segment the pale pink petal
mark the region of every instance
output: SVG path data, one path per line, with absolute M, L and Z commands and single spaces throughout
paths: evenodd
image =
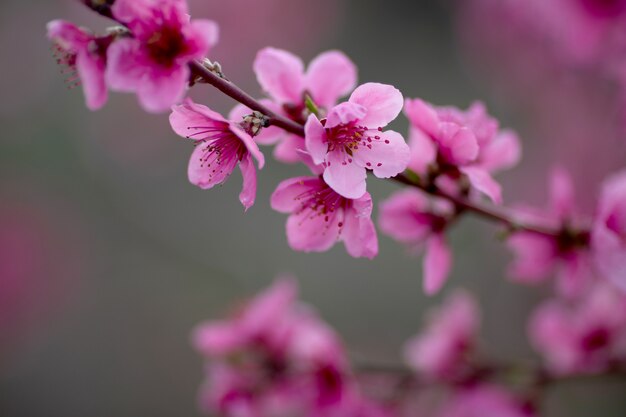
M 568 172 L 562 168 L 557 167 L 552 170 L 550 178 L 550 209 L 557 215 L 559 219 L 567 219 L 571 217 L 575 208 L 574 191 L 574 186 L 571 178 Z
M 558 293 L 565 297 L 572 298 L 582 295 L 594 278 L 593 272 L 587 259 L 586 255 L 577 253 L 573 254 L 569 254 L 568 258 L 563 261 L 557 276 L 557 285 Z
M 274 324 L 287 314 L 289 313 L 297 299 L 298 289 L 297 283 L 292 278 L 284 278 L 275 281 L 272 286 L 256 296 L 246 310 L 244 320 L 242 324 L 250 335 L 254 336 L 265 331 L 270 323 Z
M 296 163 L 301 161 L 301 153 L 305 148 L 305 143 L 304 139 L 296 135 L 287 134 L 282 141 L 279 142 L 274 149 L 274 157 L 279 161 L 286 163 Z
M 143 79 L 145 70 L 143 63 L 147 57 L 142 57 L 141 44 L 134 39 L 119 39 L 112 43 L 107 50 L 107 66 L 105 74 L 107 84 L 113 90 L 123 92 L 132 92 L 136 90 Z
M 360 120 L 361 124 L 372 129 L 379 127 L 384 127 L 396 118 L 402 110 L 403 106 L 403 98 L 401 92 L 393 86 L 376 83 L 367 83 L 358 87 L 352 94 L 349 100 L 351 103 L 355 103 L 361 105 L 367 109 L 367 115 Z
M 437 234 L 429 238 L 426 244 L 425 253 L 423 264 L 423 286 L 424 292 L 428 295 L 433 295 L 439 291 L 447 279 L 452 265 L 452 256 L 449 247 L 448 247 L 442 234 Z
M 364 257 L 372 259 L 378 254 L 378 241 L 376 231 L 373 223 L 371 219 L 372 203 L 371 197 L 367 192 L 362 198 L 353 201 L 353 207 L 347 210 L 341 235 L 349 254 L 354 257 Z
M 372 169 L 375 176 L 379 178 L 387 178 L 392 177 L 404 171 L 407 167 L 410 156 L 410 150 L 401 134 L 394 131 L 389 130 L 382 132 L 376 132 L 380 139 L 371 141 L 367 146 L 360 146 L 357 151 L 354 151 L 354 160 L 361 166 L 365 168 Z
M 323 126 L 328 129 L 336 126 L 353 122 L 360 119 L 366 115 L 367 109 L 360 105 L 348 102 L 344 102 L 332 108 L 328 114 L 326 124 Z
M 194 348 L 202 354 L 209 356 L 217 356 L 227 354 L 240 346 L 245 342 L 244 335 L 238 328 L 228 321 L 218 321 L 209 323 L 202 325 L 195 329 L 192 336 L 192 341 Z
M 479 157 L 481 167 L 490 172 L 498 171 L 511 168 L 519 163 L 521 156 L 521 145 L 518 137 L 516 133 L 510 130 L 502 130 L 494 139 L 494 140 L 481 148 Z
M 172 107 L 172 112 L 169 117 L 170 124 L 173 130 L 180 136 L 193 139 L 201 139 L 202 135 L 196 137 L 193 133 L 205 130 L 201 128 L 216 128 L 225 130 L 228 129 L 228 122 L 218 113 L 203 105 L 195 103 L 189 98 L 182 103 Z
M 475 167 L 463 167 L 459 169 L 467 176 L 470 183 L 474 188 L 488 197 L 496 204 L 502 204 L 502 193 L 500 184 L 495 181 L 488 172 L 481 168 Z
M 50 40 L 59 44 L 61 48 L 74 52 L 85 49 L 92 38 L 93 37 L 72 23 L 62 20 L 53 20 L 47 24 L 47 35 Z
M 551 238 L 538 234 L 526 232 L 517 232 L 507 239 L 507 246 L 512 250 L 515 255 L 515 260 L 508 266 L 508 274 L 514 279 L 523 282 L 533 283 L 543 281 L 553 270 L 557 256 L 555 244 Z
M 326 158 L 328 148 L 325 130 L 324 127 L 314 114 L 310 114 L 305 125 L 305 145 L 315 164 L 322 164 Z
M 107 89 L 104 77 L 105 65 L 104 60 L 98 57 L 91 56 L 88 52 L 84 52 L 77 55 L 76 67 L 80 76 L 87 106 L 91 110 L 96 110 L 100 108 L 106 103 L 108 96 Z
M 252 160 L 252 156 L 248 152 L 242 159 L 239 164 L 243 180 L 243 185 L 242 190 L 239 196 L 240 201 L 247 211 L 254 203 L 256 195 L 257 185 L 257 174 Z
M 337 212 L 330 214 L 327 221 L 325 216 L 311 210 L 306 209 L 289 216 L 286 229 L 289 246 L 294 250 L 306 252 L 322 252 L 331 248 L 339 238 L 340 228 L 339 223 L 344 221 L 343 216 L 338 215 Z
M 190 22 L 190 26 L 194 36 L 202 40 L 202 47 L 197 48 L 203 55 L 209 53 L 209 49 L 215 46 L 219 40 L 219 27 L 217 23 L 211 20 L 201 19 L 196 19 Z
M 424 174 L 428 171 L 428 166 L 436 161 L 437 151 L 436 146 L 432 139 L 421 130 L 410 126 L 409 140 L 410 156 L 408 168 L 419 174 Z
M 410 122 L 412 127 L 418 128 L 428 135 L 433 136 L 437 135 L 439 131 L 440 120 L 435 109 L 429 104 L 420 99 L 406 99 L 404 107 L 404 112 Z
M 306 81 L 307 89 L 311 94 L 314 101 L 317 105 L 327 109 L 335 105 L 338 99 L 348 94 L 355 88 L 357 80 L 357 69 L 353 62 L 344 54 L 338 51 L 327 51 L 317 56 L 309 65 L 306 76 Z
M 179 102 L 183 99 L 190 74 L 190 69 L 186 66 L 180 66 L 182 67 L 163 73 L 157 71 L 145 76 L 142 81 L 137 87 L 137 95 L 142 106 L 147 112 L 160 112 L 168 110 L 173 105 Z
M 380 203 L 379 208 L 379 227 L 386 234 L 401 242 L 412 243 L 421 243 L 430 233 L 432 229 L 431 224 L 432 217 L 428 216 L 422 215 L 427 209 L 429 204 L 427 199 L 420 191 L 412 189 L 407 189 L 395 193 L 388 199 Z
M 266 92 L 273 98 L 282 103 L 301 103 L 304 89 L 304 66 L 300 58 L 286 51 L 273 48 L 263 48 L 257 55 L 253 67 L 259 83 Z
M 191 155 L 188 167 L 188 178 L 191 183 L 203 189 L 209 189 L 224 182 L 230 175 L 238 162 L 236 157 L 222 158 L 222 163 L 218 166 L 215 162 L 218 156 L 214 151 L 207 162 L 205 155 L 206 144 L 199 144 L 194 150 Z
M 325 182 L 336 192 L 346 198 L 354 199 L 362 197 L 366 191 L 366 169 L 353 162 L 344 164 L 343 155 L 337 152 L 333 152 L 328 154 L 327 164 L 323 176 Z
M 308 195 L 311 191 L 320 187 L 320 183 L 319 179 L 312 177 L 297 177 L 282 181 L 278 186 L 272 195 L 270 200 L 271 206 L 274 210 L 284 213 L 290 213 L 301 207 L 302 203 L 302 197 Z
M 479 151 L 479 147 L 476 138 L 471 130 L 465 127 L 461 127 L 455 123 L 440 123 L 440 131 L 437 138 L 441 148 L 441 152 L 445 157 L 449 163 L 463 165 L 467 164 L 473 161 L 477 158 Z

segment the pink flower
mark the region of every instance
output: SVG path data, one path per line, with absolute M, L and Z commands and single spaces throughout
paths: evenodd
M 254 71 L 261 86 L 273 100 L 274 110 L 296 122 L 304 124 L 309 114 L 305 101 L 307 94 L 323 115 L 342 97 L 348 94 L 355 88 L 357 80 L 357 69 L 350 59 L 341 52 L 337 51 L 328 51 L 321 54 L 312 60 L 306 72 L 303 63 L 300 58 L 286 51 L 273 48 L 265 48 L 258 52 L 254 64 Z M 283 132 L 276 132 L 272 135 L 273 143 L 279 142 L 274 151 L 275 157 L 281 161 L 291 163 L 300 161 L 304 147 L 304 142 L 301 137 Z
M 608 285 L 597 285 L 578 305 L 570 306 L 562 300 L 550 300 L 540 305 L 533 314 L 529 326 L 529 336 L 533 345 L 544 357 L 550 370 L 558 374 L 565 374 L 577 372 L 598 372 L 607 368 L 613 361 L 626 359 L 626 297 Z
M 209 359 L 207 384 L 203 387 L 201 400 L 207 411 L 220 413 L 230 416 L 249 415 L 258 417 L 281 415 L 324 415 L 321 410 L 343 406 L 352 398 L 350 383 L 346 379 L 347 365 L 344 351 L 336 334 L 312 312 L 309 307 L 297 302 L 297 287 L 295 281 L 284 279 L 276 282 L 256 297 L 234 318 L 201 325 L 194 333 L 193 341 L 197 350 Z
M 264 158 L 253 139 L 243 129 L 237 122 L 224 119 L 220 114 L 213 111 L 205 106 L 194 103 L 191 99 L 187 99 L 184 103 L 173 107 L 170 117 L 170 123 L 173 129 L 178 135 L 191 139 L 197 144 L 189 162 L 188 175 L 191 183 L 203 189 L 209 189 L 226 181 L 238 163 L 243 177 L 243 188 L 239 196 L 241 202 L 247 210 L 254 204 L 256 193 L 257 183 L 256 172 L 252 157 L 258 161 L 259 169 L 264 166 Z
M 190 77 L 189 63 L 198 59 L 202 59 L 217 42 L 218 36 L 217 24 L 207 20 L 190 21 L 186 1 L 182 0 L 117 0 L 112 7 L 114 17 L 129 28 L 132 33 L 132 37 L 119 40 L 112 45 L 108 53 L 109 62 L 106 73 L 107 82 L 112 89 L 125 92 L 136 92 L 143 109 L 152 112 L 164 111 L 181 100 Z
M 314 177 L 298 177 L 282 181 L 271 196 L 271 204 L 273 209 L 283 213 L 290 213 L 286 226 L 289 245 L 295 250 L 308 252 L 312 251 L 319 252 L 328 250 L 338 241 L 343 241 L 349 254 L 354 257 L 366 257 L 371 259 L 378 254 L 378 242 L 375 228 L 371 219 L 372 205 L 371 196 L 367 193 L 356 199 L 348 199 L 335 192 L 322 178 Z
M 603 186 L 592 231 L 592 248 L 595 264 L 600 273 L 620 288 L 626 292 L 626 171 L 623 171 L 607 179 Z
M 98 37 L 84 29 L 80 28 L 69 22 L 61 20 L 54 20 L 47 24 L 48 38 L 55 43 L 58 63 L 69 68 L 72 73 L 76 71 L 82 83 L 87 107 L 92 110 L 96 110 L 100 108 L 106 103 L 108 95 L 105 80 L 106 54 L 109 47 L 114 38 L 113 36 Z M 71 78 L 67 82 L 75 82 L 76 78 Z
M 527 408 L 524 403 L 509 392 L 502 388 L 495 385 L 480 385 L 475 387 L 467 388 L 459 390 L 437 415 L 439 417 L 529 417 L 535 414 Z
M 433 294 L 440 290 L 447 278 L 452 265 L 452 257 L 450 249 L 445 241 L 444 231 L 453 213 L 453 209 L 446 201 L 429 199 L 417 190 L 409 189 L 396 193 L 387 200 L 381 203 L 380 208 L 379 226 L 384 233 L 401 242 L 414 246 L 425 246 L 425 254 L 423 272 L 424 291 L 428 294 Z
M 501 203 L 501 187 L 492 177 L 491 173 L 516 165 L 520 157 L 520 147 L 518 137 L 510 130 L 499 131 L 498 122 L 488 115 L 483 104 L 479 102 L 474 103 L 468 110 L 463 111 L 454 107 L 436 107 L 419 99 L 406 99 L 404 110 L 410 122 L 410 138 L 411 156 L 409 168 L 422 175 L 427 175 L 445 176 L 457 181 L 462 178 L 466 178 L 474 189 L 484 194 L 497 203 Z
M 425 330 L 407 342 L 404 352 L 406 360 L 415 371 L 423 373 L 432 378 L 451 380 L 462 374 L 467 367 L 466 361 L 469 354 L 474 346 L 480 323 L 480 315 L 475 301 L 471 295 L 465 292 L 457 291 L 446 299 L 445 303 L 438 309 L 431 312 L 427 326 Z
M 588 249 L 588 234 L 581 229 L 577 222 L 572 181 L 568 173 L 560 169 L 554 169 L 550 179 L 550 206 L 548 211 L 539 215 L 526 216 L 536 222 L 562 228 L 558 236 L 552 236 L 526 231 L 515 232 L 507 241 L 507 245 L 515 253 L 515 259 L 509 267 L 508 273 L 512 278 L 521 282 L 532 283 L 542 282 L 556 271 L 559 294 L 570 296 L 580 294 L 593 279 L 594 274 Z
M 372 170 L 375 176 L 382 178 L 393 177 L 405 169 L 409 159 L 409 149 L 401 135 L 391 130 L 383 131 L 383 127 L 395 119 L 402 109 L 402 94 L 392 86 L 374 83 L 368 83 L 358 87 L 352 94 L 349 100 L 332 108 L 323 123 L 314 115 L 310 115 L 305 126 L 305 142 L 307 150 L 316 164 L 323 164 L 324 168 L 323 176 L 326 183 L 338 193 L 347 198 L 359 198 L 366 193 L 366 169 Z

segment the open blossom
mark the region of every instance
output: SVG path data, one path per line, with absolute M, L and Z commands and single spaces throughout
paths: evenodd
M 203 189 L 209 189 L 226 181 L 238 163 L 243 177 L 243 188 L 239 197 L 246 210 L 253 205 L 255 200 L 257 184 L 256 170 L 254 166 L 253 157 L 257 160 L 260 170 L 264 164 L 264 158 L 253 138 L 244 130 L 239 122 L 226 120 L 219 114 L 202 105 L 194 103 L 191 99 L 186 99 L 184 103 L 173 107 L 170 117 L 170 123 L 174 131 L 180 136 L 191 139 L 196 143 L 196 147 L 191 156 L 188 169 L 189 182 Z
M 596 216 L 592 231 L 592 249 L 596 267 L 604 276 L 624 291 L 626 291 L 626 171 L 622 171 L 609 178 L 604 184 L 599 200 Z
M 218 33 L 217 24 L 208 20 L 200 20 L 190 21 L 186 0 L 117 0 L 112 7 L 113 16 L 130 29 L 132 36 L 117 41 L 109 48 L 106 75 L 107 82 L 112 89 L 125 92 L 136 92 L 140 102 L 145 110 L 153 112 L 165 111 L 182 99 L 190 76 L 189 62 L 205 57 L 211 47 L 217 43 Z
M 439 412 L 436 417 L 530 417 L 536 414 L 528 409 L 522 401 L 503 388 L 495 385 L 484 384 L 467 388 L 459 389 Z
M 48 37 L 55 45 L 58 63 L 66 67 L 72 72 L 76 72 L 82 84 L 87 107 L 92 110 L 96 110 L 100 108 L 106 103 L 108 95 L 105 80 L 106 57 L 108 48 L 113 40 L 113 36 L 97 37 L 92 33 L 69 22 L 61 20 L 55 20 L 48 23 L 47 32 Z M 76 80 L 71 78 L 71 82 Z
M 380 204 L 379 226 L 384 233 L 399 241 L 415 247 L 424 247 L 423 281 L 424 291 L 428 294 L 433 294 L 440 290 L 447 278 L 452 265 L 452 257 L 450 249 L 445 241 L 444 231 L 453 213 L 453 207 L 446 201 L 428 198 L 418 190 L 408 189 L 396 193 Z
M 405 169 L 409 159 L 409 149 L 401 135 L 392 130 L 382 131 L 384 127 L 398 116 L 402 108 L 403 99 L 401 92 L 389 85 L 374 83 L 368 83 L 360 86 L 353 92 L 348 101 L 340 104 L 332 108 L 322 123 L 315 114 L 310 115 L 305 126 L 305 142 L 307 150 L 316 164 L 323 164 L 324 170 L 323 176 L 326 183 L 338 193 L 347 198 L 359 198 L 366 193 L 366 170 L 372 170 L 375 176 L 382 178 L 393 177 Z
M 603 284 L 597 286 L 585 296 L 583 300 L 575 305 L 569 305 L 563 300 L 550 300 L 539 306 L 533 314 L 529 327 L 529 335 L 534 347 L 544 356 L 551 371 L 558 374 L 567 374 L 577 372 L 597 372 L 606 369 L 613 361 L 626 359 L 626 297 L 611 286 Z
M 252 300 L 238 315 L 228 320 L 209 322 L 198 327 L 193 336 L 194 347 L 209 360 L 207 381 L 201 392 L 201 403 L 208 411 L 230 416 L 247 416 L 272 417 L 278 415 L 330 415 L 324 412 L 352 402 L 351 385 L 346 379 L 347 365 L 344 351 L 336 334 L 307 307 L 297 301 L 297 286 L 293 280 L 279 280 Z
M 421 175 L 431 175 L 444 176 L 455 181 L 466 177 L 471 187 L 484 194 L 497 203 L 501 202 L 501 186 L 490 176 L 494 172 L 511 167 L 517 163 L 520 157 L 520 147 L 518 137 L 510 130 L 499 130 L 498 122 L 487 114 L 483 104 L 478 101 L 465 111 L 452 107 L 436 107 L 420 99 L 407 99 L 404 107 L 404 111 L 410 122 L 409 144 L 411 148 L 411 158 L 408 167 Z
M 253 67 L 259 83 L 273 101 L 269 107 L 278 113 L 302 125 L 306 122 L 309 112 L 306 103 L 307 95 L 323 116 L 342 97 L 350 93 L 356 87 L 357 77 L 357 69 L 350 59 L 341 52 L 337 51 L 327 51 L 314 58 L 305 71 L 303 62 L 300 58 L 284 50 L 267 47 L 258 52 Z M 299 136 L 280 131 L 276 131 L 271 135 L 266 135 L 273 140 L 267 144 L 278 142 L 274 152 L 275 157 L 281 161 L 291 163 L 300 161 L 305 141 Z
M 560 169 L 554 169 L 550 179 L 550 205 L 546 212 L 531 217 L 562 230 L 556 237 L 528 231 L 518 231 L 508 238 L 507 245 L 515 254 L 515 258 L 509 267 L 509 275 L 517 281 L 531 283 L 542 282 L 552 274 L 556 272 L 557 278 L 557 288 L 562 295 L 571 296 L 581 293 L 593 280 L 594 276 L 590 253 L 588 249 L 588 233 L 584 232 L 577 223 L 572 180 L 567 172 Z
M 465 292 L 457 291 L 447 298 L 444 304 L 439 308 L 431 312 L 426 329 L 406 343 L 404 352 L 406 360 L 413 369 L 432 378 L 451 380 L 461 375 L 466 368 L 466 361 L 468 356 L 475 344 L 480 323 L 480 314 L 475 301 L 471 295 Z
M 312 251 L 319 252 L 328 250 L 338 241 L 343 241 L 348 252 L 351 256 L 373 258 L 378 254 L 378 241 L 374 225 L 371 219 L 372 207 L 371 197 L 368 192 L 356 199 L 348 199 L 335 192 L 321 177 L 299 177 L 286 180 L 280 183 L 271 198 L 271 207 L 277 211 L 290 214 L 286 227 L 289 245 L 295 250 L 308 252 Z

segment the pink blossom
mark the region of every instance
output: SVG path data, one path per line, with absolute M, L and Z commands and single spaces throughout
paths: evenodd
M 191 183 L 203 189 L 209 189 L 226 181 L 238 163 L 243 177 L 243 186 L 239 199 L 246 209 L 250 208 L 254 203 L 256 194 L 257 183 L 256 172 L 252 157 L 258 161 L 259 169 L 264 166 L 264 158 L 257 145 L 250 135 L 246 133 L 238 122 L 226 120 L 219 114 L 202 105 L 194 103 L 191 99 L 187 99 L 184 103 L 173 107 L 170 117 L 170 123 L 174 131 L 179 135 L 193 140 L 196 145 L 189 162 L 188 175 Z
M 480 323 L 480 317 L 478 308 L 474 299 L 470 294 L 462 291 L 457 291 L 447 298 L 443 305 L 430 313 L 427 327 L 419 334 L 406 343 L 404 353 L 406 360 L 414 370 L 433 378 L 450 380 L 462 374 L 466 367 L 466 360 L 475 343 Z
M 622 171 L 607 179 L 602 188 L 592 232 L 592 249 L 596 267 L 604 276 L 620 288 L 626 292 L 626 171 Z
M 452 257 L 450 249 L 445 240 L 444 232 L 453 212 L 451 205 L 442 200 L 430 200 L 419 191 L 412 189 L 407 189 L 396 193 L 387 200 L 381 203 L 380 208 L 379 226 L 384 233 L 401 242 L 414 246 L 424 246 L 425 250 L 423 273 L 424 291 L 428 294 L 433 294 L 440 290 L 446 280 L 452 265 Z
M 346 361 L 342 346 L 335 333 L 312 312 L 310 308 L 297 301 L 297 289 L 295 281 L 284 279 L 276 282 L 256 297 L 233 319 L 207 323 L 197 328 L 193 338 L 196 349 L 210 360 L 208 368 L 208 378 L 201 394 L 201 400 L 207 411 L 218 412 L 230 416 L 316 415 L 329 408 L 342 407 L 352 397 L 350 385 L 346 379 Z
M 529 417 L 535 414 L 527 408 L 525 404 L 508 391 L 496 385 L 479 385 L 479 386 L 461 389 L 457 392 L 452 397 L 437 415 L 439 417 Z
M 577 372 L 598 372 L 604 370 L 613 360 L 626 360 L 626 297 L 608 285 L 597 285 L 581 302 L 571 306 L 562 300 L 550 300 L 540 305 L 533 314 L 529 326 L 529 336 L 533 345 L 544 357 L 550 370 L 558 374 L 565 374 Z
M 565 170 L 555 169 L 552 173 L 550 180 L 550 205 L 547 212 L 536 215 L 528 216 L 531 220 L 558 228 L 562 228 L 560 233 L 556 236 L 546 235 L 530 231 L 523 231 L 515 232 L 507 241 L 507 245 L 515 253 L 515 259 L 511 264 L 508 271 L 509 275 L 516 280 L 528 283 L 535 283 L 542 282 L 556 271 L 558 289 L 561 295 L 572 296 L 578 294 L 592 281 L 594 276 L 588 247 L 588 238 L 587 233 L 581 230 L 577 217 L 574 199 L 573 185 L 570 176 Z
M 306 71 L 300 58 L 286 51 L 274 48 L 265 48 L 258 52 L 254 64 L 254 70 L 259 83 L 267 94 L 272 98 L 274 107 L 272 109 L 298 123 L 304 124 L 309 114 L 309 110 L 306 105 L 306 96 L 310 98 L 322 115 L 335 105 L 340 98 L 348 94 L 355 88 L 357 80 L 357 71 L 356 67 L 349 58 L 339 51 L 327 51 L 314 58 Z M 300 162 L 304 148 L 304 140 L 299 136 L 283 132 L 275 131 L 272 137 L 274 143 L 278 143 L 273 154 L 278 160 L 289 163 Z
M 202 59 L 217 42 L 218 36 L 217 24 L 208 20 L 190 21 L 186 1 L 182 0 L 117 0 L 112 7 L 114 17 L 129 28 L 133 36 L 118 40 L 109 48 L 106 75 L 107 82 L 112 89 L 125 92 L 136 92 L 143 109 L 152 112 L 164 111 L 182 99 L 190 76 L 189 63 L 198 59 Z
M 359 198 L 366 193 L 366 170 L 372 170 L 375 176 L 382 178 L 392 177 L 403 171 L 407 166 L 409 155 L 409 149 L 401 135 L 391 130 L 383 131 L 383 127 L 395 119 L 402 108 L 402 94 L 392 86 L 374 83 L 368 83 L 358 87 L 352 94 L 349 100 L 332 108 L 322 123 L 315 114 L 310 115 L 305 126 L 305 142 L 307 150 L 316 164 L 323 164 L 324 168 L 323 176 L 326 183 L 338 193 L 347 198 Z
M 113 36 L 97 37 L 92 33 L 69 22 L 61 20 L 54 20 L 47 24 L 48 38 L 55 43 L 58 63 L 69 68 L 72 73 L 76 72 L 82 84 L 87 107 L 92 110 L 96 110 L 100 108 L 106 103 L 108 95 L 105 80 L 106 54 L 110 44 L 113 40 Z M 67 81 L 74 83 L 76 78 L 72 78 Z
M 411 149 L 409 168 L 418 173 L 424 175 L 446 176 L 456 181 L 465 177 L 474 189 L 484 194 L 497 203 L 501 202 L 501 187 L 490 175 L 494 172 L 511 167 L 517 163 L 520 157 L 520 147 L 518 138 L 512 131 L 506 130 L 500 131 L 498 122 L 488 115 L 483 104 L 479 102 L 474 103 L 465 111 L 452 107 L 436 107 L 420 99 L 406 99 L 404 110 L 410 122 L 409 144 Z
M 271 197 L 272 208 L 282 213 L 290 213 L 286 226 L 289 245 L 295 250 L 308 252 L 312 251 L 319 252 L 328 250 L 338 241 L 343 241 L 350 256 L 373 258 L 378 254 L 378 242 L 375 228 L 371 219 L 372 205 L 371 196 L 367 193 L 356 199 L 347 199 L 336 192 L 320 177 L 297 177 L 281 182 Z

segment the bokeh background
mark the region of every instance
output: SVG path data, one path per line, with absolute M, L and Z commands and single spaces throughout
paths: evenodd
M 187 183 L 186 168 L 191 146 L 170 131 L 166 115 L 145 115 L 131 95 L 113 94 L 106 108 L 93 114 L 84 107 L 80 89 L 67 90 L 45 38 L 45 22 L 62 17 L 100 30 L 108 24 L 70 0 L 3 0 L 0 4 L 1 75 L 0 132 L 0 417 L 68 417 L 197 416 L 196 393 L 202 378 L 201 359 L 190 349 L 189 332 L 199 322 L 226 314 L 230 305 L 269 284 L 276 275 L 289 272 L 299 279 L 303 298 L 342 334 L 355 360 L 399 364 L 402 343 L 419 328 L 424 312 L 443 297 L 426 298 L 421 291 L 420 261 L 383 235 L 379 257 L 372 261 L 350 259 L 341 245 L 324 254 L 301 254 L 289 250 L 284 233 L 285 216 L 271 211 L 267 199 L 279 181 L 304 170 L 271 162 L 262 172 L 256 205 L 245 216 L 237 197 L 241 183 L 237 174 L 219 189 L 204 192 Z M 583 207 L 590 208 L 600 179 L 626 163 L 626 136 L 616 120 L 616 101 L 612 84 L 585 74 L 548 73 L 522 82 L 501 51 L 516 47 L 503 33 L 488 33 L 488 22 L 473 21 L 453 2 L 402 0 L 198 0 L 190 1 L 193 15 L 214 18 L 222 27 L 222 40 L 213 53 L 229 77 L 247 89 L 260 94 L 250 66 L 257 50 L 268 45 L 288 49 L 308 60 L 320 52 L 334 47 L 345 51 L 360 67 L 360 80 L 393 83 L 407 96 L 465 107 L 474 99 L 484 100 L 503 125 L 518 129 L 524 142 L 524 160 L 516 170 L 501 176 L 506 200 L 546 204 L 545 177 L 554 160 L 573 171 Z M 525 316 L 546 293 L 545 289 L 519 287 L 506 281 L 503 272 L 509 255 L 494 238 L 497 229 L 472 218 L 454 232 L 455 265 L 452 277 L 443 294 L 460 285 L 478 294 L 483 309 L 485 349 L 496 357 L 534 359 L 525 339 Z M 549 392 L 546 416 L 624 416 L 626 384 L 609 380 L 592 383 L 570 383 Z M 192 93 L 196 99 L 226 112 L 233 103 L 202 86 Z M 381 181 L 369 183 L 375 200 L 385 198 L 395 187 Z M 406 122 L 398 121 L 396 129 L 406 130 Z

